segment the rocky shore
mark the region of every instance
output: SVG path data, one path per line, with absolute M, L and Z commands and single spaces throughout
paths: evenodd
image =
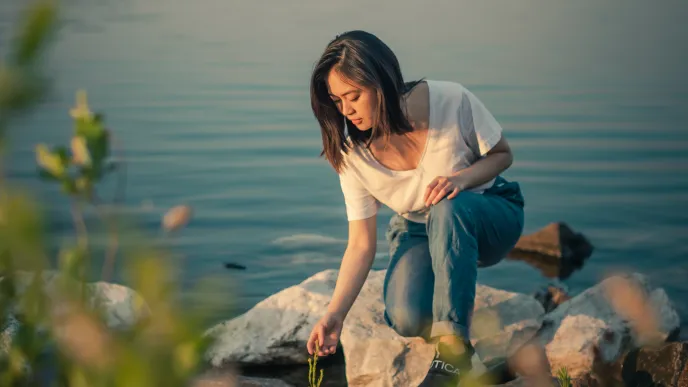
M 650 380 L 669 386 L 688 385 L 688 343 L 679 341 L 680 319 L 676 309 L 664 290 L 655 286 L 640 272 L 611 276 L 579 294 L 571 295 L 558 286 L 548 286 L 536 294 L 520 294 L 477 284 L 472 340 L 477 352 L 473 360 L 475 376 L 492 385 L 523 385 L 543 375 L 551 381 L 564 367 L 577 386 L 619 385 L 640 385 Z M 305 346 L 311 328 L 325 311 L 335 286 L 337 270 L 325 270 L 260 302 L 244 314 L 209 329 L 206 333 L 217 338 L 217 344 L 206 354 L 214 373 L 236 368 L 246 375 L 280 378 L 273 385 L 307 386 L 308 356 Z M 337 356 L 318 360 L 325 373 L 323 386 L 380 387 L 418 385 L 433 358 L 433 347 L 419 338 L 400 337 L 382 321 L 382 286 L 385 270 L 371 272 L 345 323 Z M 539 259 L 542 268 L 552 266 L 559 268 L 558 278 L 564 278 L 583 265 L 594 249 L 585 237 L 561 223 L 554 223 L 531 235 L 524 236 L 513 252 L 517 259 Z M 235 380 L 238 385 L 257 385 L 254 379 Z M 261 379 L 260 385 L 270 385 L 269 379 Z

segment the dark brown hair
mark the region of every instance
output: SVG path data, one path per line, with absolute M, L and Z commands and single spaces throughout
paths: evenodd
M 395 55 L 387 45 L 374 35 L 365 31 L 355 30 L 339 35 L 328 44 L 313 70 L 310 87 L 311 105 L 314 114 L 320 125 L 323 145 L 323 149 L 320 155 L 325 157 L 338 174 L 344 166 L 342 152 L 347 153 L 350 147 L 346 140 L 345 127 L 351 140 L 353 146 L 362 145 L 369 147 L 372 140 L 381 136 L 388 137 L 392 134 L 399 134 L 412 131 L 412 127 L 402 108 L 401 98 L 421 81 L 404 83 L 399 63 Z M 371 130 L 361 131 L 340 113 L 329 95 L 327 84 L 328 75 L 333 68 L 349 80 L 374 90 L 377 96 L 377 116 L 373 118 L 373 124 Z

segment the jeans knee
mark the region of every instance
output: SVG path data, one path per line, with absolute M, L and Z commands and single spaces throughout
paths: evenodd
M 429 221 L 434 224 L 438 224 L 453 225 L 458 223 L 464 228 L 471 223 L 471 211 L 478 194 L 473 192 L 464 191 L 459 193 L 456 197 L 449 199 L 445 198 L 431 207 L 429 215 Z
M 398 334 L 403 337 L 425 337 L 430 330 L 432 322 L 431 316 L 424 316 L 417 312 L 407 309 L 394 308 L 385 310 L 385 319 L 388 325 Z

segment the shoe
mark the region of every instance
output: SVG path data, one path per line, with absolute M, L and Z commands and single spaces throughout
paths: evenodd
M 447 344 L 442 343 L 438 343 L 436 347 L 436 351 L 434 359 L 426 376 L 418 387 L 457 387 L 464 376 L 470 372 L 472 368 L 471 359 L 472 355 L 470 349 L 458 356 L 453 354 Z

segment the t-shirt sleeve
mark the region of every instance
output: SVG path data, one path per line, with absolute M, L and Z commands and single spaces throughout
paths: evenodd
M 350 171 L 346 169 L 340 173 L 339 177 L 341 188 L 344 198 L 347 217 L 348 221 L 366 219 L 377 214 L 380 207 L 380 202 L 372 196 L 366 188 L 361 184 L 359 179 Z
M 467 89 L 464 88 L 462 93 L 459 114 L 459 123 L 463 137 L 467 144 L 477 157 L 481 157 L 494 147 L 501 138 L 502 132 L 502 127 L 480 99 Z

